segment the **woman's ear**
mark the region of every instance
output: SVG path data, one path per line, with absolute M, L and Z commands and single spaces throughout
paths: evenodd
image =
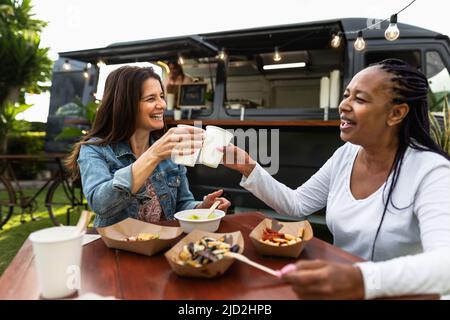
M 409 111 L 409 107 L 407 103 L 403 103 L 401 104 L 397 104 L 392 107 L 389 113 L 389 115 L 387 121 L 388 126 L 394 126 L 402 122 L 404 118 L 405 118 Z

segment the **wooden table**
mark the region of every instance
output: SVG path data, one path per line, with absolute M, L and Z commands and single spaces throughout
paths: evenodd
M 274 277 L 236 260 L 222 277 L 211 279 L 183 278 L 174 274 L 162 253 L 149 257 L 118 250 L 108 249 L 100 239 L 83 247 L 83 255 L 81 271 L 81 286 L 80 295 L 91 292 L 104 296 L 112 296 L 121 299 L 252 299 L 259 300 L 296 299 L 296 296 L 289 285 Z M 39 299 L 37 275 L 31 243 L 27 240 L 0 279 L 0 299 Z M 244 253 L 248 258 L 274 269 L 279 269 L 285 265 L 296 260 L 288 258 L 262 257 L 256 253 L 249 237 L 249 233 L 265 216 L 257 212 L 250 212 L 233 215 L 227 215 L 222 221 L 218 232 L 229 232 L 239 230 L 243 233 L 245 244 Z M 314 238 L 307 244 L 299 259 L 320 259 L 351 264 L 363 260 L 321 240 Z M 417 296 L 405 298 L 425 299 L 436 298 L 436 296 Z M 166 225 L 178 225 L 175 221 L 163 223 Z

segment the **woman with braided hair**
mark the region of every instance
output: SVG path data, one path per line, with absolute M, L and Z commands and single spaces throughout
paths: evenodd
M 389 59 L 370 66 L 355 75 L 346 88 L 339 108 L 341 139 L 347 143 L 339 148 L 320 170 L 301 186 L 294 190 L 275 180 L 244 151 L 230 144 L 225 150 L 224 165 L 243 174 L 241 185 L 281 214 L 304 217 L 325 207 L 327 225 L 334 237 L 335 245 L 369 261 L 348 265 L 317 260 L 288 265 L 280 271 L 280 277 L 291 284 L 299 297 L 310 299 L 326 298 L 347 299 L 370 298 L 424 293 L 450 294 L 450 159 L 430 137 L 427 99 L 428 85 L 426 77 L 415 68 L 400 60 Z

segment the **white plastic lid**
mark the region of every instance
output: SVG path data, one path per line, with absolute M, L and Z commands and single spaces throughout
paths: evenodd
M 53 227 L 47 228 L 31 233 L 29 237 L 30 241 L 37 243 L 52 243 L 72 240 L 83 236 L 84 232 L 80 234 L 76 233 L 75 234 L 76 228 L 75 226 L 57 226 Z

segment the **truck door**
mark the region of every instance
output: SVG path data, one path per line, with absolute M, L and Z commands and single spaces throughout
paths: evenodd
M 429 102 L 430 111 L 442 111 L 445 96 L 446 98 L 450 92 L 450 57 L 449 52 L 444 44 L 438 42 L 437 44 L 428 46 L 424 50 L 425 66 L 426 68 L 425 73 L 427 77 L 430 91 Z

